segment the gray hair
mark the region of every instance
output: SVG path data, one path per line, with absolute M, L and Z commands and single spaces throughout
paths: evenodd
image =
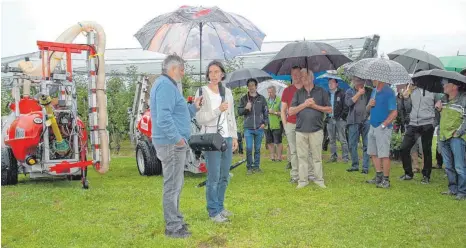
M 304 72 L 308 74 L 308 79 L 312 79 L 311 81 L 312 83 L 314 79 L 314 75 L 312 71 L 313 70 L 310 70 L 306 68 L 303 68 L 299 71 L 302 73 Z
M 179 56 L 175 54 L 171 55 L 168 55 L 164 60 L 162 64 L 162 73 L 167 73 L 170 68 L 174 66 L 180 66 L 184 67 L 184 65 L 185 61 Z
M 270 85 L 267 89 L 273 89 L 274 92 L 276 92 L 276 87 L 274 85 Z

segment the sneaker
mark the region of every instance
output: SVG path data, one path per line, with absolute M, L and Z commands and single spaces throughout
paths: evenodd
M 165 234 L 167 237 L 174 238 L 187 238 L 191 236 L 192 234 L 192 233 L 188 231 L 183 227 L 182 228 L 176 231 L 171 231 L 165 230 Z
M 425 175 L 421 181 L 421 184 L 429 184 L 430 183 L 430 179 L 427 177 Z
M 368 170 L 362 170 L 361 173 L 364 174 L 368 174 L 369 173 Z
M 459 201 L 461 201 L 466 200 L 466 195 L 457 195 L 455 199 Z
M 327 163 L 333 163 L 337 162 L 337 159 L 335 158 L 331 158 L 330 161 L 329 159 Z
M 299 180 L 297 179 L 290 179 L 290 183 L 293 184 L 297 184 Z
M 291 169 L 292 168 L 291 163 L 292 162 L 288 162 L 286 166 L 286 169 Z
M 405 175 L 402 176 L 398 179 L 403 180 L 412 180 L 413 178 L 413 176 L 410 176 L 405 174 Z
M 229 221 L 228 219 L 221 214 L 218 214 L 214 217 L 209 218 L 214 222 L 217 223 L 225 223 Z
M 378 184 L 382 183 L 382 180 L 384 179 L 375 177 L 373 179 L 365 181 L 367 182 L 365 183 L 372 184 Z
M 233 216 L 233 215 L 234 214 L 229 211 L 225 209 L 223 209 L 221 213 L 220 211 L 220 215 L 221 215 L 226 218 Z
M 309 185 L 309 182 L 305 182 L 307 183 L 298 183 L 298 186 L 295 188 L 299 189 L 303 188 Z
M 327 188 L 325 184 L 323 183 L 325 182 L 313 182 L 321 188 Z
M 349 168 L 345 171 L 350 172 L 355 172 L 360 170 L 357 168 Z
M 257 173 L 263 173 L 263 171 L 259 168 L 257 168 L 252 170 L 254 171 L 252 172 Z
M 456 193 L 451 192 L 453 191 L 447 190 L 449 191 L 441 192 L 442 195 L 455 196 L 456 196 Z
M 383 180 L 383 181 L 375 186 L 378 188 L 386 188 L 384 189 L 390 188 L 390 182 L 387 180 Z
M 247 175 L 252 175 L 253 174 L 253 170 L 252 169 L 248 169 L 247 171 Z

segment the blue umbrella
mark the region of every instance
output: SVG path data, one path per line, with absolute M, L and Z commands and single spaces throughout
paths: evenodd
M 322 72 L 318 72 L 314 73 L 314 84 L 325 89 L 329 92 L 328 82 L 328 78 L 330 78 L 323 75 L 328 74 L 327 71 L 320 71 Z M 282 80 L 291 81 L 291 76 L 289 75 L 279 75 L 271 74 L 272 78 L 276 80 Z M 344 81 L 340 78 L 338 78 L 340 77 L 336 78 L 339 84 L 339 88 L 343 89 L 345 91 L 351 87 Z

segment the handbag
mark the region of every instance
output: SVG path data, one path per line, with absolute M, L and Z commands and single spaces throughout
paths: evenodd
M 193 135 L 189 138 L 188 143 L 191 149 L 195 151 L 219 151 L 223 152 L 226 151 L 227 147 L 226 141 L 224 137 L 219 133 L 219 124 L 222 113 L 218 116 L 217 125 L 217 133 L 208 133 L 198 134 Z M 223 102 L 225 98 L 225 88 L 222 86 L 220 86 L 220 94 Z M 202 87 L 199 88 L 199 96 L 203 95 L 202 94 Z

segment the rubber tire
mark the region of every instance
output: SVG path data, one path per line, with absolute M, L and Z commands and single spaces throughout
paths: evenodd
M 5 148 L 1 148 L 1 184 L 2 186 L 7 185 L 16 185 L 18 182 L 18 165 L 17 161 L 14 156 L 11 149 L 7 147 L 3 147 Z
M 157 157 L 156 151 L 153 145 L 146 141 L 139 141 L 136 148 L 136 156 L 137 168 L 141 176 L 146 176 L 161 175 L 162 173 L 162 163 Z M 144 162 L 144 171 L 141 171 L 139 166 L 138 153 L 142 153 L 143 158 Z

